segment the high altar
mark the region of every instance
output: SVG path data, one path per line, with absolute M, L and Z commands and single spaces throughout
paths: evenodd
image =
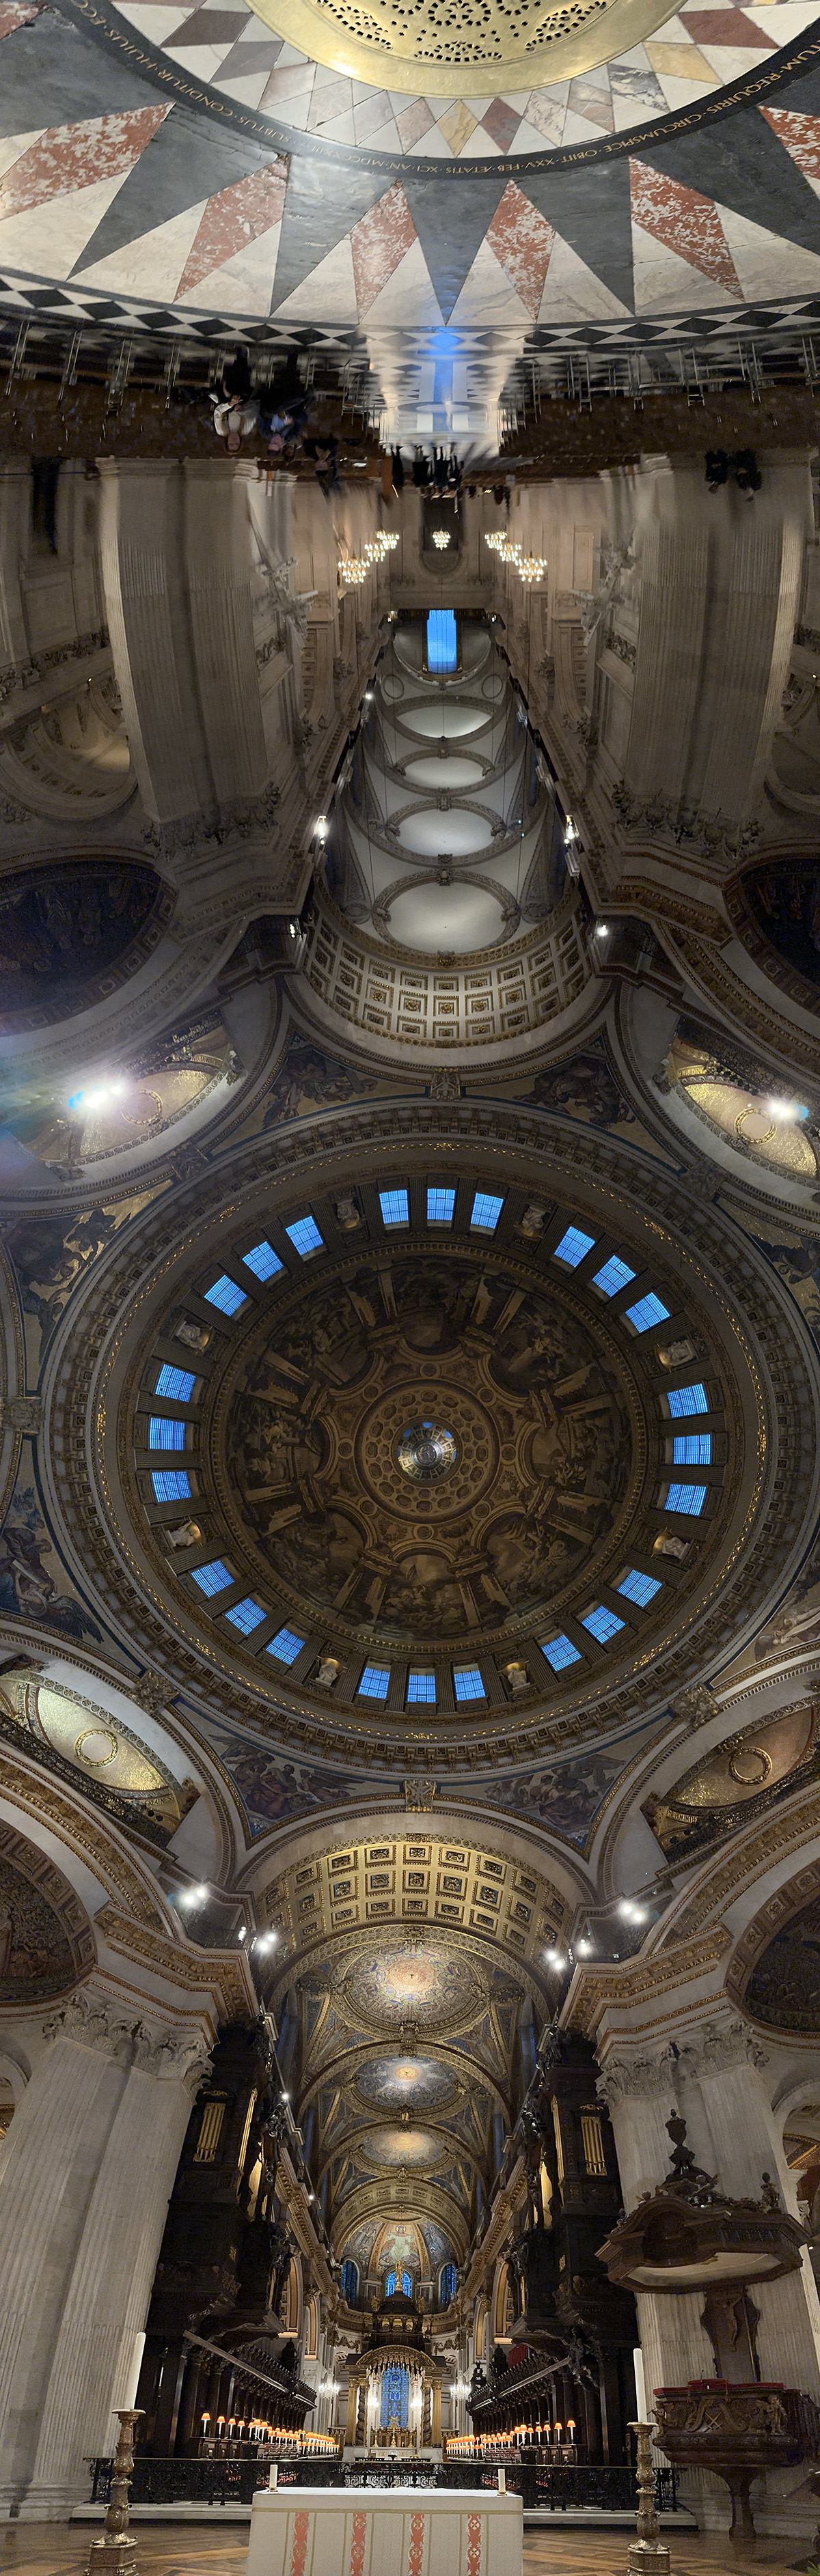
M 372 2306 L 369 2335 L 350 2364 L 346 2437 L 346 2446 L 358 2450 L 435 2451 L 441 2448 L 441 2386 L 444 2368 L 433 2357 L 431 2334 L 425 2324 L 423 2302 L 397 2289 Z
M 246 2576 L 343 2576 L 408 2576 L 453 2576 L 456 2569 L 466 2576 L 522 2576 L 522 2506 L 520 2496 L 486 2490 L 460 2491 L 357 2489 L 306 2489 L 262 2491 L 253 2501 Z

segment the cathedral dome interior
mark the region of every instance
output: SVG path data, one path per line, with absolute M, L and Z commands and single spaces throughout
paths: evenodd
M 817 2566 L 820 2467 L 820 62 L 809 0 L 664 11 L 646 0 L 199 0 L 5 0 L 0 9 L 0 2143 L 0 2519 L 16 2576 L 147 2569 L 257 2576 L 547 2576 L 625 2565 L 638 2466 L 647 2567 Z

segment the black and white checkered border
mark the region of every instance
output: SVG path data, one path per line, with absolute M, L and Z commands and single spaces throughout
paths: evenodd
M 327 324 L 192 311 L 92 290 L 77 283 L 52 283 L 0 269 L 0 322 L 7 326 L 26 321 L 99 332 L 113 340 L 125 335 L 173 341 L 189 352 L 239 342 L 264 350 L 292 349 L 366 356 L 377 363 L 381 351 L 409 367 L 430 357 L 437 334 L 431 329 L 383 330 L 369 342 L 363 330 Z M 807 296 L 787 302 L 747 305 L 730 313 L 706 312 L 531 326 L 523 334 L 524 354 L 613 353 L 670 346 L 798 345 L 802 334 L 820 330 L 820 296 Z M 477 360 L 498 350 L 499 338 L 508 341 L 510 362 L 514 363 L 518 335 L 500 334 L 490 326 L 458 327 L 459 356 Z

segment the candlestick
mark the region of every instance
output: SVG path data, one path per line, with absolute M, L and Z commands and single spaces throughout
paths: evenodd
M 88 2559 L 88 2575 L 111 2576 L 134 2576 L 136 2539 L 128 2533 L 130 2483 L 133 2470 L 133 2441 L 135 2423 L 142 2419 L 143 2410 L 117 2410 L 120 2428 L 113 2467 L 110 2495 L 102 2534 L 91 2541 Z

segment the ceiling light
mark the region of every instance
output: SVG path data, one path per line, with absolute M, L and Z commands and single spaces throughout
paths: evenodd
M 579 1955 L 589 1955 L 592 1951 L 593 1945 L 590 1939 L 586 1938 L 582 1938 L 577 1941 L 576 1947 Z
M 238 1937 L 239 1942 L 244 1942 L 246 1937 L 246 1930 L 244 1926 L 239 1928 Z
M 449 547 L 450 543 L 450 536 L 448 532 L 442 529 L 436 529 L 433 533 L 432 541 L 435 548 L 442 551 Z
M 281 2093 L 280 2098 L 283 2103 L 289 2103 L 290 2099 L 290 2095 L 289 2092 L 283 2090 Z
M 620 1902 L 618 1910 L 622 1920 L 640 1923 L 647 1919 L 645 1908 L 629 1899 L 625 1899 Z
M 595 926 L 595 936 L 599 939 L 603 939 L 609 936 L 609 923 L 599 921 Z

